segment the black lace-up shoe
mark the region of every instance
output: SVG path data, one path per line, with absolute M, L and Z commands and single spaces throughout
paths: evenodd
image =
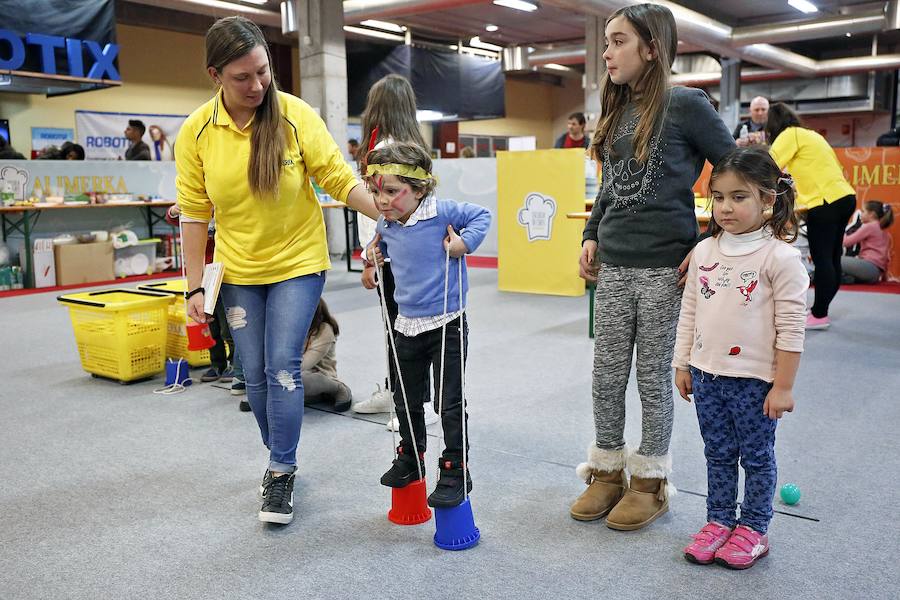
M 416 464 L 417 459 L 401 446 L 397 450 L 398 454 L 393 463 L 391 468 L 382 476 L 380 481 L 382 485 L 394 488 L 401 488 L 425 476 L 425 471 L 423 455 L 418 458 L 418 469 Z

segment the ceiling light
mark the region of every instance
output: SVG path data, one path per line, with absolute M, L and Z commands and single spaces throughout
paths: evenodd
M 807 0 L 788 0 L 788 4 L 794 8 L 806 14 L 818 12 L 818 8 L 813 4 Z
M 850 32 L 848 32 L 844 35 L 849 38 L 852 37 L 852 33 Z
M 267 4 L 268 0 L 239 0 L 244 3 L 248 3 L 258 5 L 263 5 Z
M 363 28 L 351 26 L 344 26 L 343 30 L 349 33 L 393 41 L 404 42 L 406 38 L 394 34 Z
M 494 51 L 495 52 L 501 52 L 503 49 L 503 47 L 496 45 L 484 42 L 482 42 L 478 36 L 476 36 L 470 39 L 469 44 L 471 47 Z
M 569 67 L 555 63 L 548 63 L 540 66 L 544 67 L 542 68 L 561 71 L 570 71 L 574 70 Z
M 522 0 L 493 0 L 493 4 L 509 8 L 527 12 L 534 12 L 539 7 L 533 2 Z
M 443 119 L 444 115 L 442 112 L 430 110 L 416 110 L 416 117 L 417 121 L 422 122 L 435 121 Z
M 360 22 L 360 25 L 373 28 L 400 33 L 406 32 L 407 27 L 393 23 L 375 20 L 365 20 Z
M 499 27 L 495 25 L 491 24 L 489 24 L 485 26 L 485 30 L 488 32 L 494 32 L 498 31 Z

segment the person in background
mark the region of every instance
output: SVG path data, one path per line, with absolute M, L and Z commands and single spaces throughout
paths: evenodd
M 63 157 L 66 160 L 85 160 L 85 150 L 80 144 L 73 144 L 69 144 L 67 148 L 65 144 L 63 148 L 64 152 Z
M 351 407 L 352 397 L 350 388 L 337 378 L 335 346 L 339 330 L 338 323 L 331 314 L 324 300 L 320 298 L 319 303 L 312 321 L 303 351 L 302 366 L 302 377 L 304 385 L 305 404 L 322 401 L 333 402 L 335 412 L 345 412 Z
M 750 105 L 750 118 L 743 121 L 738 124 L 733 133 L 733 137 L 736 141 L 737 146 L 741 147 L 745 147 L 752 144 L 763 144 L 766 142 L 765 131 L 769 107 L 769 101 L 763 97 L 759 96 L 752 99 Z M 742 131 L 746 126 L 747 136 L 742 138 Z
M 891 251 L 891 239 L 886 229 L 892 225 L 894 220 L 893 211 L 890 205 L 879 201 L 868 201 L 864 204 L 861 216 L 862 226 L 852 233 L 843 235 L 843 247 L 860 246 L 858 256 L 841 256 L 842 283 L 877 283 L 888 269 Z
M 575 112 L 569 115 L 567 122 L 567 132 L 559 137 L 555 143 L 555 148 L 582 148 L 587 149 L 589 145 L 589 140 L 585 133 L 586 118 L 582 112 Z
M 139 120 L 129 120 L 128 125 L 124 132 L 125 137 L 129 140 L 130 145 L 125 154 L 125 160 L 151 160 L 150 148 L 141 140 L 146 130 L 144 123 Z
M 0 136 L 0 160 L 24 160 L 25 158 L 22 154 L 16 151 L 7 141 L 3 136 Z
M 165 134 L 158 125 L 150 125 L 149 132 L 152 142 L 152 147 L 150 147 L 151 155 L 150 160 L 161 161 L 169 161 L 174 160 L 173 152 Z
M 460 158 L 475 158 L 475 153 L 474 149 L 470 146 L 464 146 L 460 151 Z
M 350 138 L 347 143 L 347 147 L 348 153 L 351 158 L 355 160 L 359 151 L 360 146 L 359 141 L 354 138 Z
M 235 345 L 225 317 L 224 306 L 220 297 L 217 302 L 214 312 L 214 318 L 208 322 L 211 336 L 215 342 L 214 346 L 209 349 L 210 361 L 210 368 L 199 378 L 203 382 L 213 382 L 218 381 L 231 382 L 233 377 L 231 368 L 229 364 L 234 354 Z M 206 246 L 204 264 L 208 264 L 213 261 L 215 246 L 215 234 L 214 221 L 210 221 Z M 169 207 L 166 212 L 165 218 L 167 222 L 174 227 L 178 227 L 181 213 L 180 207 L 176 204 Z
M 845 228 L 856 207 L 855 189 L 845 178 L 841 165 L 828 141 L 818 133 L 804 127 L 799 117 L 784 103 L 775 103 L 769 108 L 765 134 L 771 142 L 770 153 L 780 168 L 790 173 L 797 186 L 797 208 L 806 210 L 807 237 L 811 256 L 815 267 L 814 280 L 815 286 L 814 299 L 805 328 L 812 330 L 823 330 L 830 326 L 828 309 L 841 284 L 841 255 Z
M 421 134 L 416 117 L 415 93 L 408 80 L 398 74 L 390 74 L 377 81 L 369 90 L 366 106 L 362 116 L 363 140 L 367 143 L 366 153 L 396 142 L 406 142 L 416 144 L 427 151 L 428 147 Z M 393 397 L 390 390 L 397 390 L 397 375 L 394 361 L 389 359 L 385 390 L 378 389 L 368 398 L 356 403 L 353 408 L 354 412 L 366 414 L 389 412 L 393 403 Z M 399 308 L 394 298 L 395 284 L 391 264 L 386 262 L 382 268 L 384 300 L 391 328 L 395 325 Z M 376 222 L 361 215 L 357 215 L 359 239 L 364 247 L 374 238 Z M 437 422 L 438 418 L 432 402 L 429 387 L 424 386 L 422 401 L 426 407 L 424 424 L 429 425 Z M 360 280 L 366 289 L 377 289 L 375 265 L 367 261 Z M 361 174 L 365 175 L 366 157 L 361 150 L 358 159 Z M 395 431 L 399 429 L 399 423 L 396 417 L 387 422 L 388 429 Z

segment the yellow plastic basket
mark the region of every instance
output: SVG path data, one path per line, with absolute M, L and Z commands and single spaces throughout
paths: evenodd
M 188 343 L 186 327 L 187 318 L 183 299 L 183 295 L 187 290 L 185 279 L 175 279 L 162 282 L 138 285 L 137 290 L 161 292 L 168 294 L 171 300 L 168 309 L 166 352 L 168 358 L 177 359 L 182 358 L 186 360 L 191 367 L 201 367 L 210 365 L 211 361 L 208 349 L 197 351 L 188 350 Z
M 83 368 L 90 373 L 126 382 L 151 376 L 165 369 L 166 317 L 170 298 L 164 294 L 126 289 L 112 289 L 59 296 L 57 300 L 69 308 L 76 343 Z

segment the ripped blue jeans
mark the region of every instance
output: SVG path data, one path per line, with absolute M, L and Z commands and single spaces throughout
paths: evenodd
M 307 334 L 324 286 L 326 273 L 322 272 L 264 285 L 245 285 L 223 284 L 221 289 L 227 320 L 240 355 L 244 373 L 248 401 L 259 426 L 263 442 L 270 452 L 269 470 L 279 472 L 294 472 L 296 465 L 296 459 L 304 408 L 304 394 L 301 376 L 301 360 Z

